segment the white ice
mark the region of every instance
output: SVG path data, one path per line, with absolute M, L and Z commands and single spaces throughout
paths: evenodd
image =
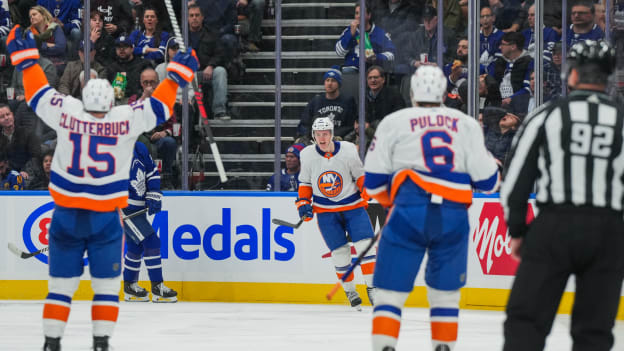
M 325 351 L 370 350 L 371 307 L 365 307 L 361 313 L 351 310 L 348 306 L 328 305 L 222 303 L 191 303 L 181 302 L 173 304 L 135 303 L 122 302 L 117 326 L 111 342 L 116 351 L 134 351 L 138 350 L 161 351 L 225 350 L 238 351 L 304 351 L 321 350 Z M 43 343 L 41 323 L 42 301 L 0 301 L 0 351 L 40 350 Z M 502 331 L 504 312 L 461 310 L 460 315 L 459 339 L 455 351 L 470 350 L 480 351 L 501 350 L 503 342 Z M 398 350 L 430 350 L 428 309 L 407 307 L 404 311 Z M 64 351 L 89 350 L 91 345 L 90 303 L 86 301 L 74 301 L 62 344 Z M 571 341 L 569 335 L 569 315 L 558 315 L 548 340 L 546 350 L 571 350 Z M 614 329 L 616 341 L 613 350 L 624 350 L 624 322 L 618 321 Z

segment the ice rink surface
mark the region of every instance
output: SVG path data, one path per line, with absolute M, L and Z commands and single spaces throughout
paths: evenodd
M 222 303 L 195 303 L 179 302 L 174 304 L 130 303 L 122 302 L 117 326 L 111 343 L 116 351 L 134 351 L 139 350 L 162 351 L 226 350 L 239 351 L 321 351 L 370 350 L 371 307 L 364 307 L 362 312 L 352 311 L 348 306 L 328 305 Z M 0 351 L 40 350 L 43 343 L 41 321 L 42 301 L 0 301 Z M 503 341 L 502 332 L 503 312 L 489 311 L 461 310 L 460 315 L 459 340 L 455 351 L 470 350 L 480 351 L 501 350 Z M 406 308 L 403 313 L 403 320 L 398 350 L 430 350 L 428 314 L 428 309 L 418 308 Z M 64 351 L 90 350 L 91 342 L 90 301 L 74 301 L 72 307 L 69 322 L 62 344 Z M 568 333 L 569 315 L 558 315 L 545 350 L 571 350 L 571 341 Z M 624 350 L 624 322 L 618 321 L 614 330 L 616 341 L 613 350 Z

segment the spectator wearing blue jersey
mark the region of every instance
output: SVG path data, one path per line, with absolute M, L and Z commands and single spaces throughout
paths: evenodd
M 371 14 L 368 8 L 366 9 L 365 37 L 368 38 L 367 48 L 365 51 L 367 66 L 378 65 L 383 67 L 393 63 L 395 55 L 396 49 L 389 36 L 383 29 L 371 22 Z M 343 31 L 335 46 L 335 50 L 337 55 L 344 58 L 343 68 L 343 72 L 348 73 L 357 72 L 359 65 L 359 46 L 361 42 L 359 30 L 360 22 L 360 8 L 358 4 L 355 8 L 355 14 L 350 26 Z
M 533 56 L 535 51 L 535 35 L 534 31 L 535 21 L 535 5 L 531 5 L 528 10 L 528 21 L 529 27 L 525 29 L 521 32 L 525 38 L 525 42 L 524 47 L 531 56 Z M 561 40 L 560 36 L 553 28 L 544 26 L 543 29 L 543 52 L 544 59 L 550 61 L 552 58 L 552 51 L 555 44 Z
M 587 0 L 579 0 L 572 5 L 570 13 L 572 23 L 567 32 L 567 36 L 566 40 L 568 48 L 580 41 L 589 40 L 598 40 L 603 39 L 605 35 L 601 28 L 595 23 L 595 10 L 591 1 Z
M 504 33 L 493 25 L 496 19 L 496 18 L 492 10 L 489 6 L 483 6 L 480 12 L 480 23 L 481 27 L 480 34 L 480 63 L 486 66 L 493 62 L 498 53 L 500 56 L 500 50 L 499 45 Z
M 81 12 L 83 7 L 81 1 L 82 0 L 37 0 L 37 4 L 44 7 L 49 11 L 53 18 L 53 21 L 61 27 L 68 40 L 68 46 L 67 51 L 73 59 L 76 54 L 79 42 L 81 38 L 81 31 L 82 19 Z
M 1 5 L 0 7 L 0 48 L 1 52 L 6 52 L 6 39 L 12 26 L 11 17 L 10 12 L 5 10 Z
M 10 169 L 8 157 L 7 153 L 0 149 L 0 191 L 5 190 L 23 190 L 24 182 L 22 177 L 19 172 Z
M 300 161 L 300 153 L 306 145 L 299 143 L 289 146 L 285 154 L 285 168 L 281 168 L 280 185 L 280 191 L 298 191 L 299 183 L 299 175 L 301 166 Z M 273 190 L 275 175 L 272 175 L 267 183 L 266 190 L 269 191 Z
M 29 29 L 33 34 L 35 38 L 37 47 L 41 56 L 48 58 L 56 66 L 58 75 L 62 75 L 66 62 L 66 49 L 67 43 L 65 35 L 62 28 L 54 21 L 50 12 L 43 6 L 37 5 L 30 9 L 29 14 L 31 25 Z
M 533 70 L 534 62 L 531 56 L 523 49 L 524 41 L 524 36 L 516 32 L 505 33 L 502 39 L 500 45 L 502 55 L 488 66 L 488 74 L 496 79 L 500 86 L 499 88 L 502 99 L 502 104 L 505 105 L 509 104 L 514 96 L 520 94 L 526 94 L 530 92 L 529 83 L 530 85 L 530 74 Z
M 129 37 L 134 46 L 133 52 L 134 56 L 150 60 L 154 63 L 154 66 L 163 62 L 165 57 L 165 53 L 167 41 L 169 38 L 169 33 L 160 28 L 158 14 L 155 9 L 151 7 L 146 7 L 143 13 L 141 30 L 134 30 Z
M 127 251 L 124 258 L 124 268 L 123 272 L 125 301 L 149 301 L 148 291 L 137 284 L 142 260 L 144 261 L 151 284 L 152 302 L 177 302 L 177 292 L 166 286 L 163 281 L 161 254 L 161 240 L 149 222 L 146 213 L 124 221 L 124 233 L 127 239 L 126 243 Z M 130 172 L 128 207 L 122 210 L 126 216 L 147 208 L 149 215 L 154 215 L 161 211 L 162 205 L 162 194 L 160 190 L 160 176 L 158 170 L 145 145 L 136 141 Z

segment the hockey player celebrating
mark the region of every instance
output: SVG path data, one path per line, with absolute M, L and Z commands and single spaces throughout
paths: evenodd
M 28 104 L 43 121 L 57 132 L 57 147 L 52 162 L 49 190 L 55 204 L 49 231 L 49 292 L 46 298 L 43 313 L 44 351 L 61 350 L 60 342 L 69 316 L 72 297 L 78 286 L 83 270 L 83 254 L 88 254 L 91 283 L 94 293 L 92 309 L 93 331 L 93 348 L 97 351 L 109 350 L 108 342 L 117 320 L 121 269 L 122 231 L 118 209 L 127 207 L 129 174 L 133 146 L 139 134 L 152 129 L 170 117 L 178 86 L 188 84 L 198 66 L 196 57 L 189 52 L 177 54 L 168 67 L 169 75 L 156 89 L 150 98 L 133 104 L 113 107 L 114 93 L 109 81 L 101 79 L 90 79 L 82 91 L 83 101 L 61 94 L 49 85 L 42 69 L 38 64 L 39 54 L 33 34 L 29 31 L 23 33 L 21 26 L 15 26 L 7 38 L 7 46 L 13 65 L 23 73 L 24 94 Z
M 333 141 L 333 123 L 329 117 L 319 117 L 312 123 L 312 137 L 316 144 L 308 146 L 301 152 L 301 171 L 299 177 L 300 182 L 296 204 L 301 218 L 309 222 L 316 211 L 318 218 L 318 225 L 326 244 L 331 251 L 332 260 L 339 280 L 347 270 L 351 262 L 351 248 L 346 236 L 348 232 L 358 253 L 368 246 L 374 235 L 372 225 L 365 209 L 367 205 L 367 197 L 362 191 L 364 180 L 364 170 L 355 145 L 344 141 Z M 370 303 L 374 304 L 374 288 L 372 280 L 376 257 L 373 252 L 362 260 L 361 269 L 366 285 Z M 362 300 L 357 292 L 352 273 L 342 284 L 352 307 L 361 310 Z
M 414 107 L 400 110 L 385 117 L 379 124 L 365 160 L 365 187 L 367 192 L 384 206 L 393 206 L 383 230 L 378 249 L 378 260 L 373 281 L 377 288 L 376 303 L 373 313 L 372 338 L 374 351 L 395 351 L 401 322 L 401 311 L 406 299 L 413 288 L 414 281 L 426 251 L 428 255 L 425 279 L 428 290 L 433 351 L 452 351 L 457 338 L 460 288 L 465 285 L 469 230 L 467 207 L 472 201 L 472 187 L 487 192 L 496 191 L 499 181 L 498 168 L 494 158 L 486 150 L 482 131 L 476 120 L 457 110 L 444 107 L 442 103 L 446 90 L 446 78 L 438 66 L 421 66 L 411 78 L 411 98 Z
M 126 240 L 127 251 L 125 255 L 123 276 L 124 282 L 124 293 L 126 301 L 149 301 L 148 291 L 137 284 L 142 258 L 145 263 L 151 283 L 152 302 L 177 302 L 177 292 L 166 286 L 163 282 L 160 248 L 161 244 L 160 239 L 147 219 L 147 215 L 143 214 L 124 221 L 124 232 L 128 240 Z M 162 194 L 160 190 L 160 177 L 157 167 L 152 159 L 146 146 L 140 142 L 135 142 L 134 155 L 130 171 L 128 207 L 123 210 L 126 216 L 148 207 L 148 214 L 152 215 L 160 212 L 162 205 Z

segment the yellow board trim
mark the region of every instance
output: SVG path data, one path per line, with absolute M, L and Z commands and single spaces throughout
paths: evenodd
M 331 301 L 326 301 L 325 296 L 332 288 L 333 284 L 272 283 L 222 282 L 180 282 L 168 281 L 166 285 L 178 291 L 178 301 L 199 302 L 241 302 L 274 303 L 340 304 L 347 304 L 346 295 L 338 292 Z M 478 310 L 503 310 L 509 295 L 509 289 L 462 288 L 461 291 L 460 308 Z M 44 300 L 47 292 L 47 281 L 41 280 L 0 280 L 0 300 Z M 428 308 L 426 287 L 415 287 L 406 302 L 406 306 Z M 75 300 L 92 300 L 93 292 L 90 286 L 90 281 L 82 280 L 74 297 Z M 570 314 L 573 305 L 574 293 L 565 292 L 557 313 Z M 617 316 L 617 320 L 624 320 L 624 298 L 621 298 Z M 368 304 L 365 286 L 358 285 L 358 291 L 363 298 L 364 304 Z M 150 283 L 143 281 L 138 283 L 150 292 Z

